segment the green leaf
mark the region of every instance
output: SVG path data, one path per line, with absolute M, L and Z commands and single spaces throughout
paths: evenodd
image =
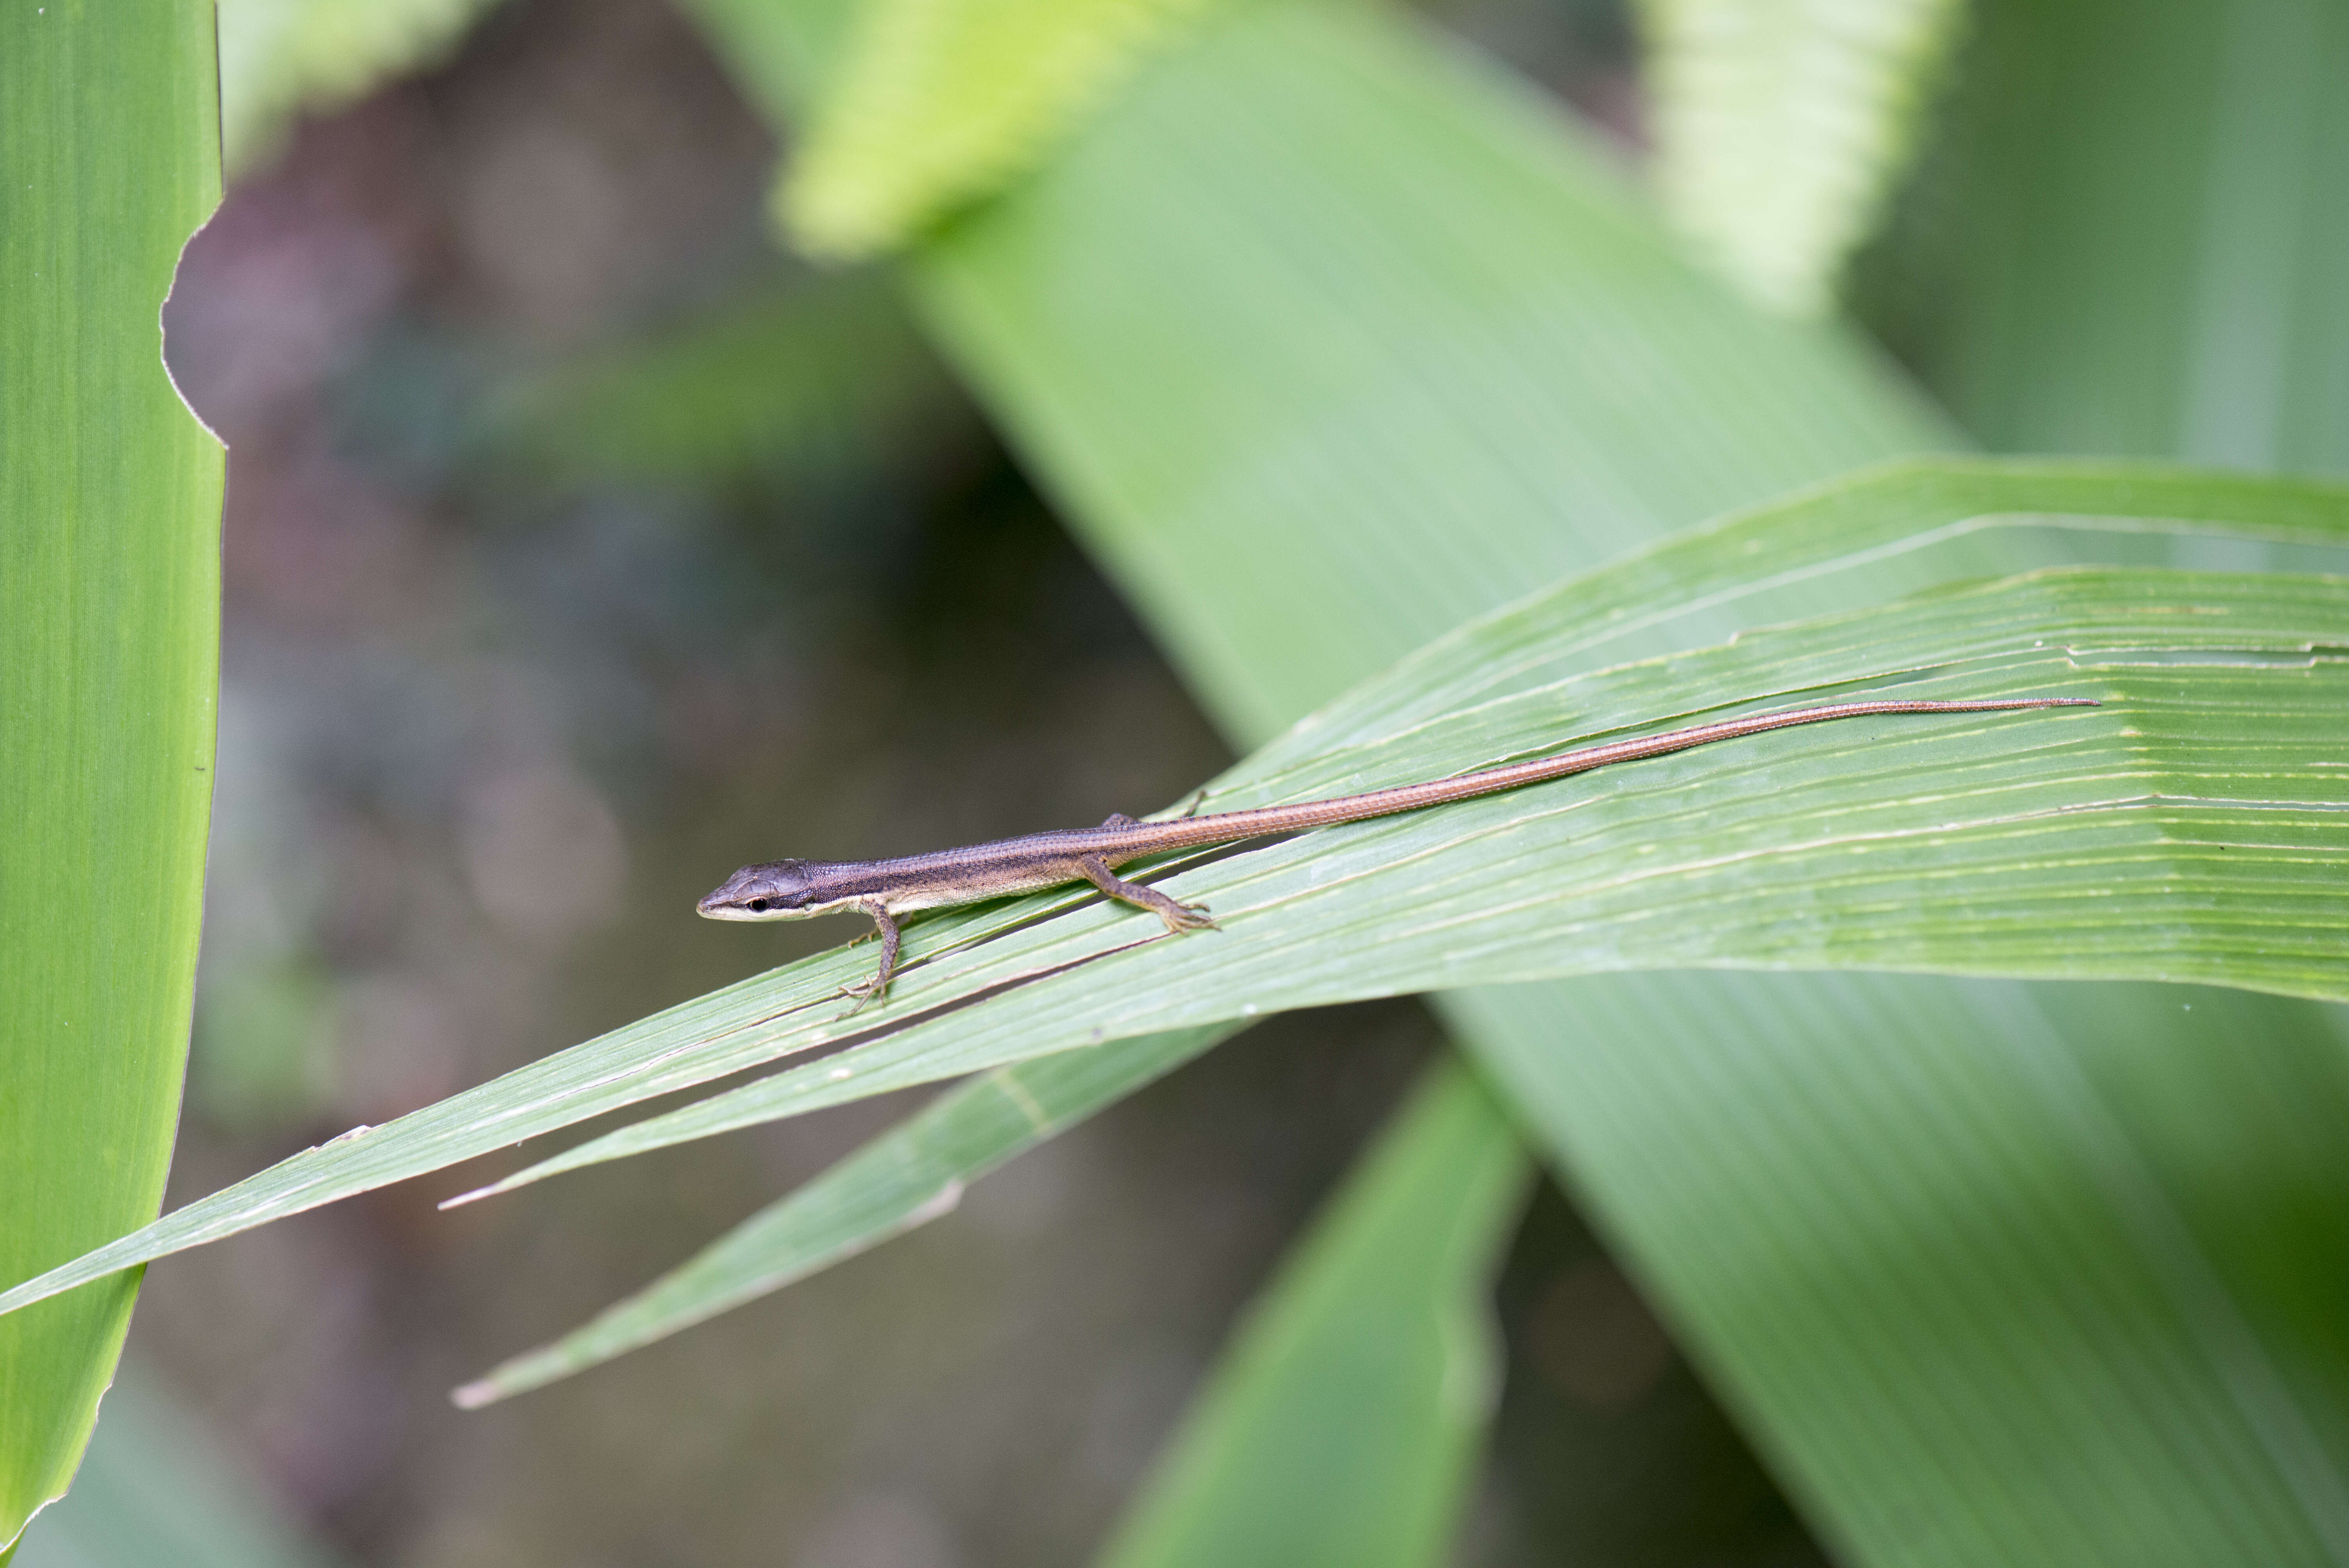
M 1064 156 L 927 256 L 934 306 L 982 387 L 1225 713 L 1256 738 L 1466 615 L 1677 523 L 1864 459 L 1943 438 L 1830 335 L 1762 331 L 1690 283 L 1640 219 L 1534 107 L 1381 22 L 1278 13 L 1216 28 L 1153 68 Z M 1996 1052 L 1948 1097 L 1855 1101 L 1839 1092 L 1854 1048 L 1881 1067 L 1940 1060 L 2011 1021 L 1997 1004 L 2064 995 L 2064 988 L 1676 975 L 1487 993 L 1445 1004 L 1495 1066 L 1519 1043 L 1598 1083 L 1589 1116 L 1666 1107 L 1640 1161 L 1553 1113 L 1541 1123 L 1712 1368 L 1829 1528 L 1854 1553 L 1928 1561 L 2182 1551 L 2233 1541 L 2302 1555 L 2325 1502 L 2325 1431 L 2304 1322 L 2340 1321 L 2314 1285 L 2259 1295 L 2230 1233 L 2275 1234 L 2273 1205 L 2208 1178 L 2224 1161 L 2157 1160 L 2127 1073 L 2098 1081 L 2096 1110 L 2120 1128 L 2098 1146 L 2075 1113 L 1986 1118 L 1982 1105 L 2062 1109 L 2054 1090 Z M 1960 1153 L 1893 1224 L 1737 1232 L 1787 1243 L 1772 1260 L 1806 1288 L 1860 1277 L 1882 1287 L 1866 1312 L 1836 1314 L 1837 1295 L 1754 1297 L 1752 1270 L 1692 1243 L 1812 1175 L 1867 1195 L 1874 1172 L 1944 1127 Z M 822 9 L 702 2 L 753 81 L 821 59 Z M 1870 1377 L 1780 1377 L 1784 1301 L 1824 1304 L 1837 1352 Z M 2246 1038 L 2283 1083 L 2269 1119 L 2299 1130 L 2336 1105 L 2306 1073 L 2305 1028 Z M 1768 1071 L 1783 1093 L 1762 1115 L 1670 1099 L 1692 1062 Z M 2174 1026 L 2116 1006 L 2057 1030 L 2075 1061 L 2108 1020 L 2138 1032 L 2137 1060 L 2189 1061 Z M 1919 1237 L 1940 1239 L 1970 1295 L 1917 1257 Z M 1510 1087 L 1521 1107 L 1554 1113 L 1553 1099 L 1521 1076 Z M 2146 1427 L 2144 1445 L 2108 1441 L 2119 1422 Z M 1749 1122 L 1779 1163 L 1756 1165 Z M 1924 1403 L 1908 1388 L 1974 1395 Z
M 1870 456 L 1955 440 L 1832 332 L 1770 332 L 1701 291 L 1555 117 L 1379 18 L 1277 6 L 1217 22 L 1161 61 L 1051 169 L 938 239 L 919 259 L 935 321 L 991 410 L 1232 732 L 1257 740 L 1448 625 L 1672 528 Z M 1680 973 L 1444 996 L 1436 1005 L 1561 1167 L 1822 1534 L 1855 1562 L 2249 1560 L 2341 1556 L 2341 1356 L 2323 1326 L 2349 1318 L 2337 1274 L 2247 1262 L 2238 1236 L 2290 1234 L 2305 1260 L 2344 1244 L 2281 1193 L 2341 1190 L 2338 1167 L 2313 1159 L 2302 1186 L 2213 1158 L 2139 1107 L 2228 1103 L 2247 1050 L 2295 1088 L 2268 1098 L 2281 1142 L 2338 1146 L 2326 1010 L 2277 1003 L 2256 1029 L 2215 1048 L 2189 989 L 2146 1006 L 2127 990 L 2002 984 Z M 2019 1016 L 2051 1016 L 2067 1058 L 2095 1061 L 2103 1141 L 2014 1057 L 1981 1048 Z M 1785 1377 L 1791 1318 L 1710 1235 L 1754 1235 L 1857 1377 Z M 1951 1156 L 1896 1225 L 1809 1227 L 1793 1206 L 1829 1187 L 1863 1195 L 1926 1146 Z M 1880 1063 L 1966 1061 L 1971 1082 L 1871 1102 L 1844 1092 L 1858 1053 Z M 2147 375 L 2145 320 L 2173 320 L 2169 295 L 2099 298 L 2116 377 Z M 1792 590 L 1776 615 L 1868 600 L 1909 583 L 1908 561 Z M 1739 1103 L 1680 1096 L 1692 1071 L 1723 1078 L 1727 1063 L 1770 1074 L 1781 1091 L 1758 1121 Z M 2025 535 L 1955 542 L 1942 571 L 2007 571 L 2047 555 Z M 2061 14 L 2092 49 L 2140 36 L 2118 6 Z M 1734 616 L 1700 613 L 1658 631 L 1671 647 L 1736 629 Z M 1591 1086 L 1576 1121 L 1525 1060 Z M 1866 1311 L 1841 1311 L 1835 1285 L 1857 1274 L 1880 1287 Z M 1588 1135 L 1618 1109 L 1648 1135 L 1640 1147 Z M 2107 1435 L 2125 1423 L 2154 1435 L 2124 1452 Z M 2092 223 L 2104 192 L 2082 190 L 2075 215 Z M 1785 1193 L 1783 1230 L 1751 1227 Z M 2009 363 L 2028 378 L 2030 338 Z
M 152 1217 L 160 1202 L 188 1041 L 213 748 L 222 452 L 176 397 L 161 362 L 158 316 L 182 243 L 219 200 L 211 15 L 205 6 L 138 0 L 54 0 L 0 11 L 0 1276 L 46 1269 Z M 0 1324 L 0 1551 L 71 1478 L 120 1347 L 138 1280 L 127 1274 Z
M 1665 208 L 1732 282 L 1763 307 L 1792 315 L 1815 316 L 1830 309 L 1837 274 L 1850 250 L 1866 236 L 1890 186 L 1909 164 L 1922 118 L 1965 14 L 1964 0 L 1817 0 L 1761 5 L 1750 0 L 1641 0 L 1656 154 L 1653 171 Z
M 478 16 L 497 0 L 218 0 L 219 70 L 222 133 L 228 167 L 240 174 L 257 167 L 277 150 L 293 118 L 304 111 L 326 111 L 357 100 L 388 78 L 433 63 L 450 52 Z
M 781 213 L 802 249 L 821 256 L 848 260 L 893 249 L 955 207 L 990 193 L 1050 153 L 1075 119 L 1115 89 L 1143 54 L 1212 0 L 867 0 L 780 198 Z
M 454 1394 L 457 1404 L 472 1408 L 570 1376 L 803 1278 L 954 1210 L 967 1186 L 1002 1163 L 1171 1071 L 1235 1032 L 1228 1026 L 1126 1040 L 990 1072 L 956 1088 L 787 1197 L 758 1213 L 681 1265 L 558 1341 L 508 1361 Z
M 1538 987 L 1475 990 L 1454 1001 L 1517 1111 L 1573 1152 L 1578 1195 L 1637 1233 L 1642 1283 L 1700 1348 L 1725 1346 L 1736 1359 L 1725 1383 L 1764 1452 L 1857 1562 L 2313 1563 L 2341 1560 L 2347 1393 L 2324 1263 L 2349 1248 L 2349 1185 L 2337 1134 L 2349 1112 L 2349 1038 L 2336 1008 L 2197 986 L 1920 985 L 1908 976 L 1850 977 L 1831 1012 L 1770 975 L 1753 975 L 1585 996 L 1576 1024 L 1639 1051 L 1551 1048 L 1555 1013 Z
M 2197 965 L 2282 987 L 2349 988 L 2348 959 L 2292 920 L 2321 921 L 2340 895 L 2314 867 L 2349 830 L 2323 738 L 2349 717 L 2323 700 L 2344 671 L 2309 647 L 2349 641 L 2349 601 L 2333 579 L 2113 571 L 2063 573 L 1941 593 L 1672 656 L 1555 679 L 1548 650 L 1585 646 L 1612 616 L 1609 581 L 1640 586 L 1649 607 L 1673 603 L 1647 555 L 1578 580 L 1467 631 L 1494 658 L 1445 647 L 1352 697 L 1217 787 L 1216 808 L 1341 794 L 1555 749 L 1567 736 L 1647 727 L 1772 693 L 1816 697 L 1857 680 L 1892 678 L 1902 696 L 2104 695 L 2116 706 L 2100 713 L 1924 717 L 1785 732 L 1424 813 L 1325 831 L 1187 871 L 1169 887 L 1220 903 L 1224 932 L 1169 943 L 1128 912 L 1065 890 L 947 915 L 916 928 L 909 964 L 883 1013 L 839 1018 L 837 988 L 870 970 L 869 947 L 843 948 L 717 992 L 402 1119 L 298 1156 L 5 1296 L 1 1310 L 97 1275 L 821 1044 L 852 1049 L 558 1156 L 547 1170 L 1113 1038 L 1427 986 L 1665 964 L 1886 965 L 1995 972 L 2143 974 Z M 1786 562 L 1755 540 L 1845 531 L 1863 560 L 1887 548 L 1844 492 L 1909 493 L 1919 513 L 1993 499 L 2006 511 L 2029 510 L 2035 469 L 2002 489 L 1980 467 L 1941 464 L 1863 477 L 1671 548 L 1694 595 L 1718 599 L 1736 564 L 1767 586 Z M 2154 472 L 2092 492 L 2116 509 L 2191 511 L 2240 503 L 2261 536 L 2343 539 L 2349 502 L 2327 487 Z M 2021 923 L 2088 887 L 2098 898 L 2077 950 L 2054 946 Z M 2253 899 L 2282 922 L 2275 930 L 2233 927 L 2212 900 Z M 2308 734 L 2271 735 L 2261 722 L 2287 707 L 2313 708 Z M 2044 491 L 2049 503 L 2084 503 L 2064 475 Z M 1524 682 L 1495 690 L 1490 673 L 1507 663 Z
M 1176 1568 L 1180 1565 L 1381 1568 L 1443 1561 L 1496 1392 L 1499 1367 L 1488 1302 L 1492 1273 L 1526 1186 L 1526 1163 L 1498 1107 L 1464 1068 L 1449 1062 L 1436 1068 L 1355 1171 L 1249 1315 L 1144 1494 L 1102 1559 L 1107 1568 Z
M 2026 450 L 2093 450 L 2334 473 L 2349 469 L 2349 311 L 2340 259 L 2349 249 L 2348 9 L 2308 0 L 2082 0 L 2054 7 L 2027 0 L 1982 0 L 1940 133 L 1880 246 L 1857 274 L 1864 307 L 1968 427 L 1991 447 Z

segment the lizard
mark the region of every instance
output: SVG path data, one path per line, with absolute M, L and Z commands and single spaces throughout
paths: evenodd
M 858 1007 L 885 995 L 898 965 L 903 937 L 897 917 L 914 911 L 979 902 L 1082 880 L 1109 897 L 1158 915 L 1170 934 L 1215 925 L 1206 904 L 1180 903 L 1155 889 L 1117 877 L 1116 869 L 1139 858 L 1297 832 L 1437 807 L 1606 767 L 1785 727 L 1874 715 L 1978 713 L 2100 705 L 2084 697 L 1963 701 L 1890 700 L 1852 702 L 1764 713 L 1578 748 L 1526 761 L 1338 798 L 1146 822 L 1116 813 L 1096 828 L 1054 830 L 903 858 L 839 862 L 788 859 L 744 866 L 697 903 L 698 914 L 715 920 L 764 921 L 855 911 L 873 919 L 883 944 L 878 968 L 869 979 L 843 988 Z

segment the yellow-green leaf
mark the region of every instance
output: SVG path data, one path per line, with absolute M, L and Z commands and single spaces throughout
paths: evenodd
M 1216 0 L 864 0 L 844 60 L 833 77 L 778 200 L 786 224 L 803 250 L 844 261 L 895 248 L 957 206 L 986 195 L 1050 152 L 1077 118 L 1116 89 L 1142 56 L 1176 27 Z
M 1668 211 L 1731 281 L 1764 308 L 1804 316 L 1827 310 L 1844 258 L 1867 235 L 1892 182 L 1904 171 L 1920 136 L 1920 125 L 1965 14 L 1965 0 L 1641 0 L 1655 138 L 1654 176 Z

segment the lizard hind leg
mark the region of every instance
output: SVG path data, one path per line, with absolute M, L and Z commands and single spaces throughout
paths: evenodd
M 1100 856 L 1087 856 L 1078 862 L 1087 880 L 1108 896 L 1159 915 L 1170 933 L 1216 926 L 1205 904 L 1184 904 L 1153 888 L 1119 879 Z

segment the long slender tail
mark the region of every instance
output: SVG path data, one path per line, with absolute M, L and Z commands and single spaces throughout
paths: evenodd
M 1173 850 L 1295 831 L 1413 810 L 1507 790 L 1618 763 L 1656 757 L 1775 729 L 1872 715 L 1971 713 L 2101 706 L 2091 698 L 2043 698 L 1961 701 L 1891 700 L 1838 704 L 1757 715 L 1587 748 L 1539 759 L 1329 800 L 1202 816 L 1154 824 L 1157 849 Z

